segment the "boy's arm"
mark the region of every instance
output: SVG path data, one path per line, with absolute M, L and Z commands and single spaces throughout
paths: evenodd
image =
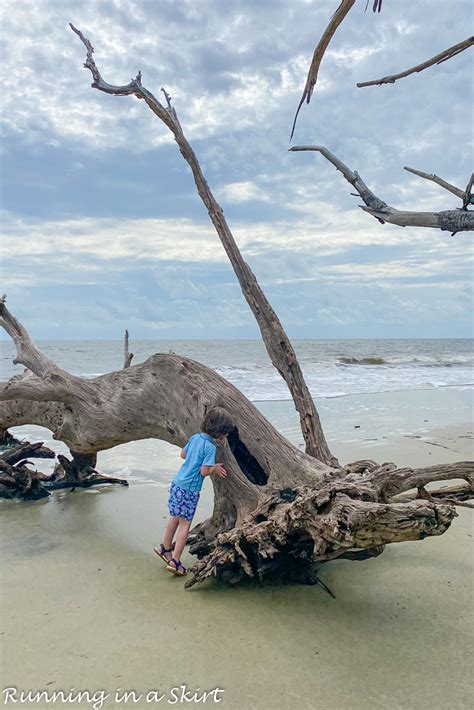
M 200 474 L 204 477 L 211 475 L 216 474 L 223 478 L 227 477 L 227 473 L 222 464 L 215 461 L 216 457 L 217 450 L 215 444 L 209 444 L 204 456 L 203 462 L 200 469 Z
M 200 471 L 201 475 L 204 477 L 211 475 L 216 474 L 223 478 L 227 477 L 227 473 L 222 464 L 218 463 L 211 466 L 206 465 L 202 465 Z

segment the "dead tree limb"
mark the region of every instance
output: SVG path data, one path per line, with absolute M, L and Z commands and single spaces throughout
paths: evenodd
M 318 44 L 315 49 L 309 70 L 303 93 L 297 108 L 290 137 L 290 141 L 292 140 L 294 133 L 298 116 L 304 101 L 309 105 L 312 94 L 317 81 L 319 69 L 323 58 L 329 44 L 337 29 L 351 9 L 355 3 L 355 0 L 341 0 L 340 4 L 330 20 Z
M 90 70 L 93 78 L 92 87 L 109 94 L 122 96 L 133 95 L 139 99 L 143 99 L 153 112 L 171 131 L 183 157 L 190 167 L 200 197 L 207 209 L 212 222 L 228 256 L 245 297 L 258 323 L 267 352 L 272 362 L 287 384 L 300 418 L 300 423 L 308 454 L 328 464 L 337 463 L 329 450 L 321 425 L 318 413 L 306 383 L 294 350 L 279 319 L 260 287 L 249 265 L 244 261 L 223 213 L 222 208 L 216 200 L 205 179 L 198 160 L 184 134 L 176 112 L 166 91 L 162 90 L 166 100 L 166 107 L 149 91 L 141 84 L 141 73 L 127 85 L 117 86 L 109 84 L 103 80 L 93 58 L 94 48 L 82 32 L 70 24 L 71 29 L 79 36 L 87 51 L 85 67 Z
M 74 384 L 74 399 L 80 392 L 86 398 L 90 396 L 90 390 L 85 379 L 71 375 L 59 367 L 36 348 L 27 331 L 13 315 L 6 309 L 5 295 L 0 298 L 0 324 L 10 336 L 14 342 L 17 353 L 13 364 L 22 364 L 36 376 L 32 377 L 17 376 L 10 379 L 6 385 L 14 399 L 16 395 L 20 397 L 36 401 L 49 401 L 53 399 L 66 403 L 71 399 L 71 384 Z M 54 393 L 54 398 L 50 395 Z
M 127 329 L 125 330 L 124 339 L 124 362 L 123 367 L 124 369 L 131 366 L 131 362 L 134 356 L 133 353 L 129 353 L 129 333 Z
M 32 470 L 27 466 L 32 464 L 24 456 L 35 458 L 55 458 L 55 453 L 40 442 L 33 444 L 28 442 L 0 454 L 0 498 L 28 500 L 37 500 L 50 496 L 49 490 L 81 487 L 86 488 L 99 485 L 110 484 L 129 485 L 126 480 L 101 475 L 91 467 L 90 463 L 96 459 L 95 455 L 76 455 L 71 462 L 64 456 L 58 455 L 59 462 L 51 475 L 47 475 L 37 470 Z
M 55 453 L 47 447 L 43 446 L 43 442 L 29 443 L 31 442 L 26 442 L 8 449 L 0 454 L 3 461 L 12 466 L 13 466 L 19 462 L 28 458 L 55 458 Z
M 398 80 L 406 77 L 412 74 L 420 72 L 436 64 L 440 64 L 456 56 L 470 47 L 474 44 L 474 37 L 472 36 L 465 40 L 439 53 L 430 59 L 400 73 L 384 77 L 380 79 L 357 83 L 357 87 L 360 88 L 371 86 L 379 86 L 383 84 L 393 84 Z
M 404 170 L 423 178 L 433 182 L 437 184 L 461 199 L 463 199 L 466 192 L 452 185 L 443 179 L 438 176 L 434 174 L 430 174 L 405 166 Z
M 474 230 L 474 213 L 465 209 L 449 210 L 438 212 L 421 212 L 397 210 L 376 196 L 368 187 L 357 172 L 353 171 L 327 149 L 323 146 L 296 146 L 288 149 L 293 152 L 304 151 L 315 151 L 320 153 L 342 173 L 345 178 L 357 191 L 358 195 L 362 198 L 364 205 L 360 205 L 361 209 L 376 218 L 381 224 L 388 223 L 404 227 L 409 226 L 433 228 L 451 232 L 454 236 L 457 232 Z

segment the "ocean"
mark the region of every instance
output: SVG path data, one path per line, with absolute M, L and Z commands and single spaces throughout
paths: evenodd
M 386 437 L 420 435 L 433 428 L 467 423 L 472 420 L 474 383 L 474 356 L 473 339 L 408 340 L 297 340 L 293 343 L 308 385 L 317 405 L 326 435 L 330 441 L 352 444 L 363 439 L 372 447 Z M 171 351 L 196 360 L 212 368 L 242 391 L 285 436 L 300 444 L 302 440 L 298 420 L 286 385 L 269 360 L 263 342 L 254 340 L 191 341 L 177 340 L 136 340 L 131 337 L 130 348 L 134 355 L 133 364 L 141 362 L 154 353 Z M 94 377 L 123 367 L 122 341 L 38 341 L 39 348 L 60 366 L 74 374 L 86 377 Z M 1 341 L 1 375 L 3 379 L 21 371 L 21 367 L 13 365 L 14 347 L 10 341 Z M 29 428 L 22 427 L 21 434 L 27 437 L 30 433 Z
M 462 389 L 474 387 L 474 341 L 469 339 L 439 339 L 435 340 L 298 340 L 293 343 L 308 385 L 314 397 L 324 399 L 359 394 L 413 390 L 427 390 L 451 387 Z M 286 385 L 271 363 L 262 342 L 253 340 L 193 341 L 173 340 L 131 340 L 129 348 L 135 355 L 133 364 L 140 363 L 155 352 L 174 352 L 198 361 L 210 367 L 232 383 L 254 402 L 290 400 Z M 119 341 L 38 341 L 38 347 L 59 365 L 74 374 L 86 377 L 96 376 L 121 368 L 123 344 Z M 1 367 L 2 379 L 20 371 L 19 367 L 12 364 L 15 350 L 11 342 L 1 341 Z

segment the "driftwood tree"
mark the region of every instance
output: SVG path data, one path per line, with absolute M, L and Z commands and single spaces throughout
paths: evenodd
M 97 452 L 129 441 L 154 437 L 181 446 L 197 430 L 208 407 L 224 406 L 239 423 L 219 453 L 229 473 L 227 480 L 214 479 L 214 509 L 212 517 L 194 528 L 190 536 L 191 550 L 199 558 L 187 587 L 211 576 L 236 581 L 247 576 L 272 576 L 314 583 L 314 565 L 338 558 L 363 559 L 380 554 L 387 543 L 420 539 L 445 532 L 456 514 L 454 506 L 474 497 L 474 463 L 467 462 L 416 469 L 398 469 L 394 464 L 359 461 L 341 468 L 328 449 L 314 404 L 305 384 L 291 344 L 248 265 L 243 260 L 220 207 L 213 196 L 165 91 L 166 107 L 142 85 L 140 74 L 126 86 L 114 86 L 104 82 L 92 57 L 93 47 L 80 31 L 72 27 L 87 48 L 86 67 L 92 72 L 94 88 L 115 95 L 133 95 L 143 100 L 173 133 L 181 153 L 191 168 L 196 186 L 233 266 L 243 292 L 257 320 L 270 357 L 290 388 L 306 442 L 306 454 L 285 439 L 235 387 L 204 365 L 172 353 L 152 355 L 146 362 L 88 380 L 80 379 L 59 368 L 36 348 L 26 330 L 1 301 L 0 322 L 16 343 L 16 361 L 28 369 L 27 374 L 14 377 L 0 387 L 0 425 L 5 429 L 13 424 L 36 423 L 52 429 L 54 438 L 66 442 L 78 462 L 95 462 Z M 465 483 L 434 492 L 425 489 L 427 483 L 461 478 Z

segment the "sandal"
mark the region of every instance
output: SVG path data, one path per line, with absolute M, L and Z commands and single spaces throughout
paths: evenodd
M 170 553 L 174 550 L 175 546 L 175 543 L 173 543 L 170 549 L 165 548 L 163 544 L 160 544 L 160 547 L 154 547 L 154 551 L 156 555 L 157 555 L 168 565 L 170 562 L 172 558 L 168 559 L 166 558 L 166 554 Z
M 185 576 L 188 572 L 187 568 L 182 565 L 180 561 L 178 561 L 173 558 L 172 557 L 166 568 L 167 570 L 176 575 L 181 576 Z

